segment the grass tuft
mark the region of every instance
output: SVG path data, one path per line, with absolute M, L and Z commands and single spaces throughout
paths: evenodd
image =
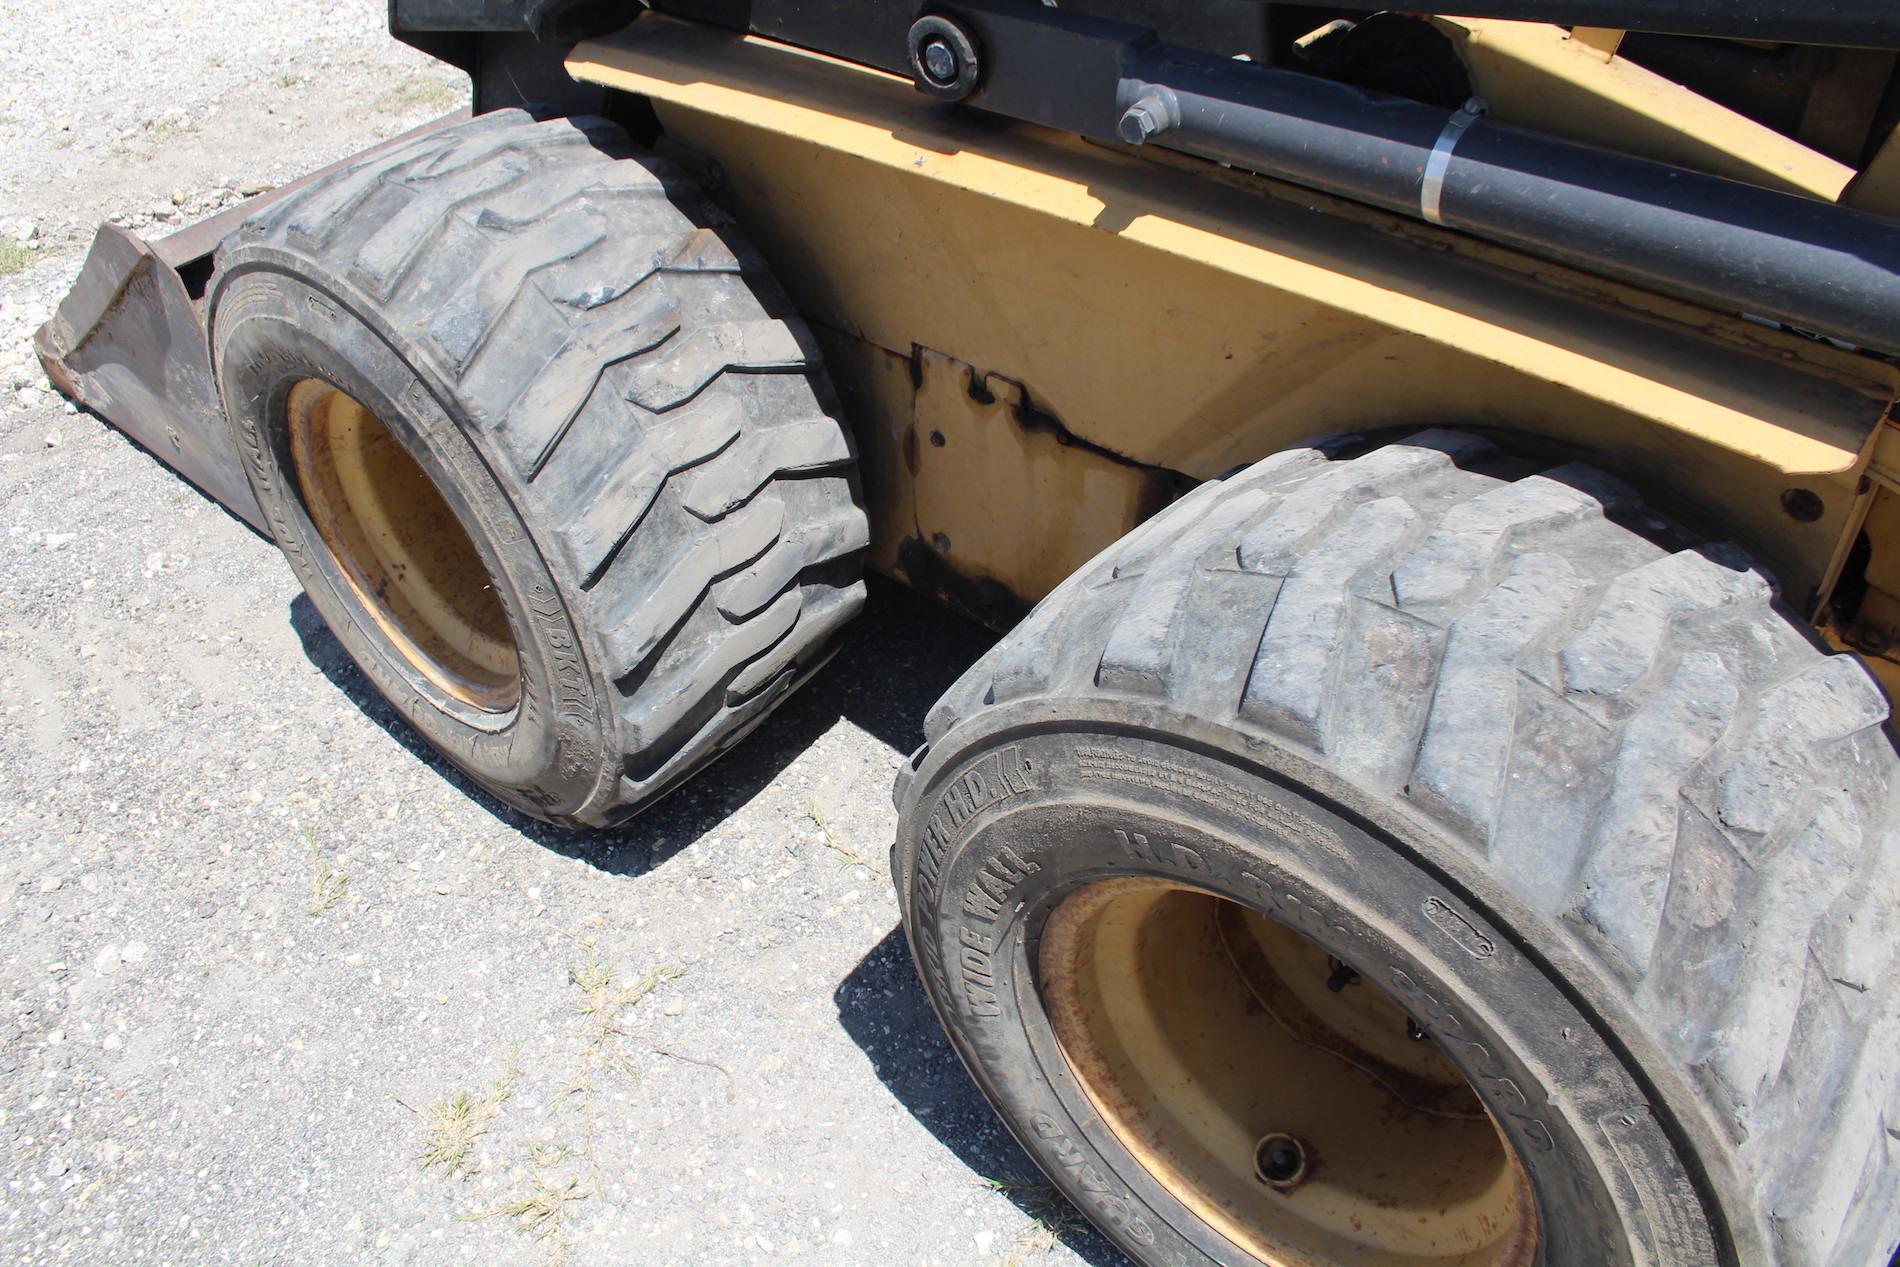
M 41 253 L 40 248 L 31 243 L 19 241 L 9 236 L 0 235 L 0 276 L 5 276 L 20 271 L 35 262 Z
M 549 1244 L 548 1267 L 561 1267 L 567 1256 L 566 1228 L 571 1204 L 589 1199 L 590 1194 L 578 1177 L 554 1175 L 547 1173 L 565 1159 L 568 1150 L 558 1145 L 549 1147 L 532 1146 L 530 1154 L 537 1172 L 522 1194 L 478 1214 L 477 1218 L 503 1218 L 511 1220 L 515 1231 Z
M 322 856 L 313 829 L 306 828 L 304 833 L 311 867 L 311 873 L 307 911 L 312 916 L 322 915 L 346 897 L 349 891 L 349 878 L 347 874 L 334 868 Z
M 425 1171 L 438 1169 L 451 1178 L 471 1170 L 474 1145 L 483 1136 L 502 1105 L 512 1096 L 516 1069 L 516 1052 L 511 1052 L 502 1076 L 490 1091 L 479 1095 L 462 1089 L 431 1104 L 424 1115 L 428 1123 L 424 1146 L 418 1160 L 419 1168 Z
M 839 840 L 831 830 L 815 799 L 808 803 L 804 815 L 820 830 L 825 846 L 839 856 L 841 866 L 848 867 L 853 866 L 862 867 L 875 879 L 883 879 L 884 872 L 871 861 Z
M 685 975 L 682 967 L 664 966 L 651 970 L 629 985 L 621 982 L 612 967 L 600 958 L 597 941 L 592 937 L 584 938 L 582 963 L 570 971 L 570 981 L 580 994 L 575 1006 L 584 1019 L 580 1037 L 584 1045 L 583 1067 L 575 1082 L 586 1084 L 586 1068 L 595 1058 L 630 1074 L 634 1071 L 619 1043 L 625 1032 L 620 1028 L 621 1015 L 666 983 Z
M 1053 1248 L 1064 1235 L 1083 1226 L 1074 1206 L 1052 1185 L 1042 1181 L 1007 1178 L 983 1180 L 984 1186 L 992 1191 L 1008 1195 L 1033 1221 L 1032 1227 L 1018 1238 L 1012 1250 L 998 1267 L 1026 1267 Z

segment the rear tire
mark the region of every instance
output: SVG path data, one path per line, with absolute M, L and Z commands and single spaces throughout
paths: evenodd
M 451 127 L 341 172 L 258 214 L 221 248 L 208 316 L 217 381 L 259 504 L 312 602 L 375 687 L 440 752 L 498 796 L 534 816 L 569 826 L 607 826 L 646 805 L 734 743 L 824 660 L 836 630 L 861 607 L 866 520 L 856 498 L 852 450 L 810 340 L 756 256 L 694 188 L 602 119 L 536 119 L 504 110 Z
M 1471 436 L 1437 431 L 1381 448 L 1330 437 L 1198 490 L 1074 575 L 944 696 L 897 794 L 901 816 L 893 868 L 919 973 L 959 1053 L 1026 1149 L 1103 1231 L 1143 1264 L 1408 1262 L 1708 1264 L 1856 1267 L 1889 1259 L 1900 1223 L 1900 1010 L 1892 962 L 1900 892 L 1888 702 L 1855 659 L 1820 652 L 1732 546 L 1666 549 L 1647 538 L 1670 532 L 1611 479 L 1582 467 L 1538 473 Z M 1409 1069 L 1398 1016 L 1433 1040 L 1505 1141 L 1505 1163 L 1439 1121 L 1471 1121 L 1437 1063 Z M 1282 1132 L 1311 1148 L 1317 1164 L 1287 1193 L 1249 1172 L 1241 1151 Z M 1534 1251 L 1517 1254 L 1520 1208 L 1469 1203 L 1514 1161 L 1528 1178 Z M 1438 1203 L 1405 1184 L 1433 1172 L 1470 1189 Z M 1385 1216 L 1405 1199 L 1417 1205 L 1411 1240 Z

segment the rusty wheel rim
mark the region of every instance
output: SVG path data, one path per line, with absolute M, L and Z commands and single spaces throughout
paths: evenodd
M 1272 1267 L 1425 1267 L 1522 1267 L 1536 1256 L 1535 1207 L 1522 1165 L 1470 1085 L 1432 1040 L 1419 1036 L 1395 1002 L 1301 933 L 1216 895 L 1154 877 L 1121 877 L 1089 884 L 1066 898 L 1049 916 L 1038 954 L 1041 992 L 1059 1047 L 1085 1094 L 1138 1164 L 1176 1199 L 1240 1248 Z
M 348 394 L 321 380 L 303 379 L 291 387 L 286 406 L 293 463 L 306 512 L 360 605 L 396 651 L 411 667 L 451 697 L 481 711 L 500 714 L 514 710 L 520 698 L 520 660 L 500 597 L 473 540 L 419 464 L 378 418 Z

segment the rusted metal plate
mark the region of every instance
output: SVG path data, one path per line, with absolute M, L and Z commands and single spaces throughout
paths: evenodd
M 50 321 L 37 333 L 34 346 L 52 385 L 106 418 L 220 503 L 263 532 L 264 523 L 226 427 L 215 389 L 204 328 L 180 274 L 159 258 L 150 244 L 114 224 L 100 227 L 80 276 Z

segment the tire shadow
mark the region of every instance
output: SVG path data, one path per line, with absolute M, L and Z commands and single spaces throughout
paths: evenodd
M 846 632 L 833 659 L 726 756 L 629 823 L 607 830 L 572 830 L 538 822 L 491 795 L 430 746 L 382 697 L 337 641 L 307 596 L 300 593 L 289 605 L 289 621 L 310 663 L 400 746 L 500 822 L 540 846 L 617 876 L 640 876 L 654 870 L 762 792 L 804 750 L 842 717 L 905 756 L 921 743 L 923 720 L 933 703 L 994 640 L 994 635 L 891 582 L 871 577 L 865 610 Z
M 1134 1267 L 1046 1179 L 1004 1126 L 957 1058 L 924 994 L 901 928 L 893 927 L 833 992 L 840 1024 L 869 1060 L 874 1072 L 910 1114 L 987 1185 L 1002 1192 L 1039 1226 L 1036 1235 L 1058 1242 L 1090 1267 Z M 1028 1238 L 1018 1248 L 1024 1261 L 1037 1261 Z M 993 1250 L 1010 1260 L 1011 1246 L 996 1246 Z

